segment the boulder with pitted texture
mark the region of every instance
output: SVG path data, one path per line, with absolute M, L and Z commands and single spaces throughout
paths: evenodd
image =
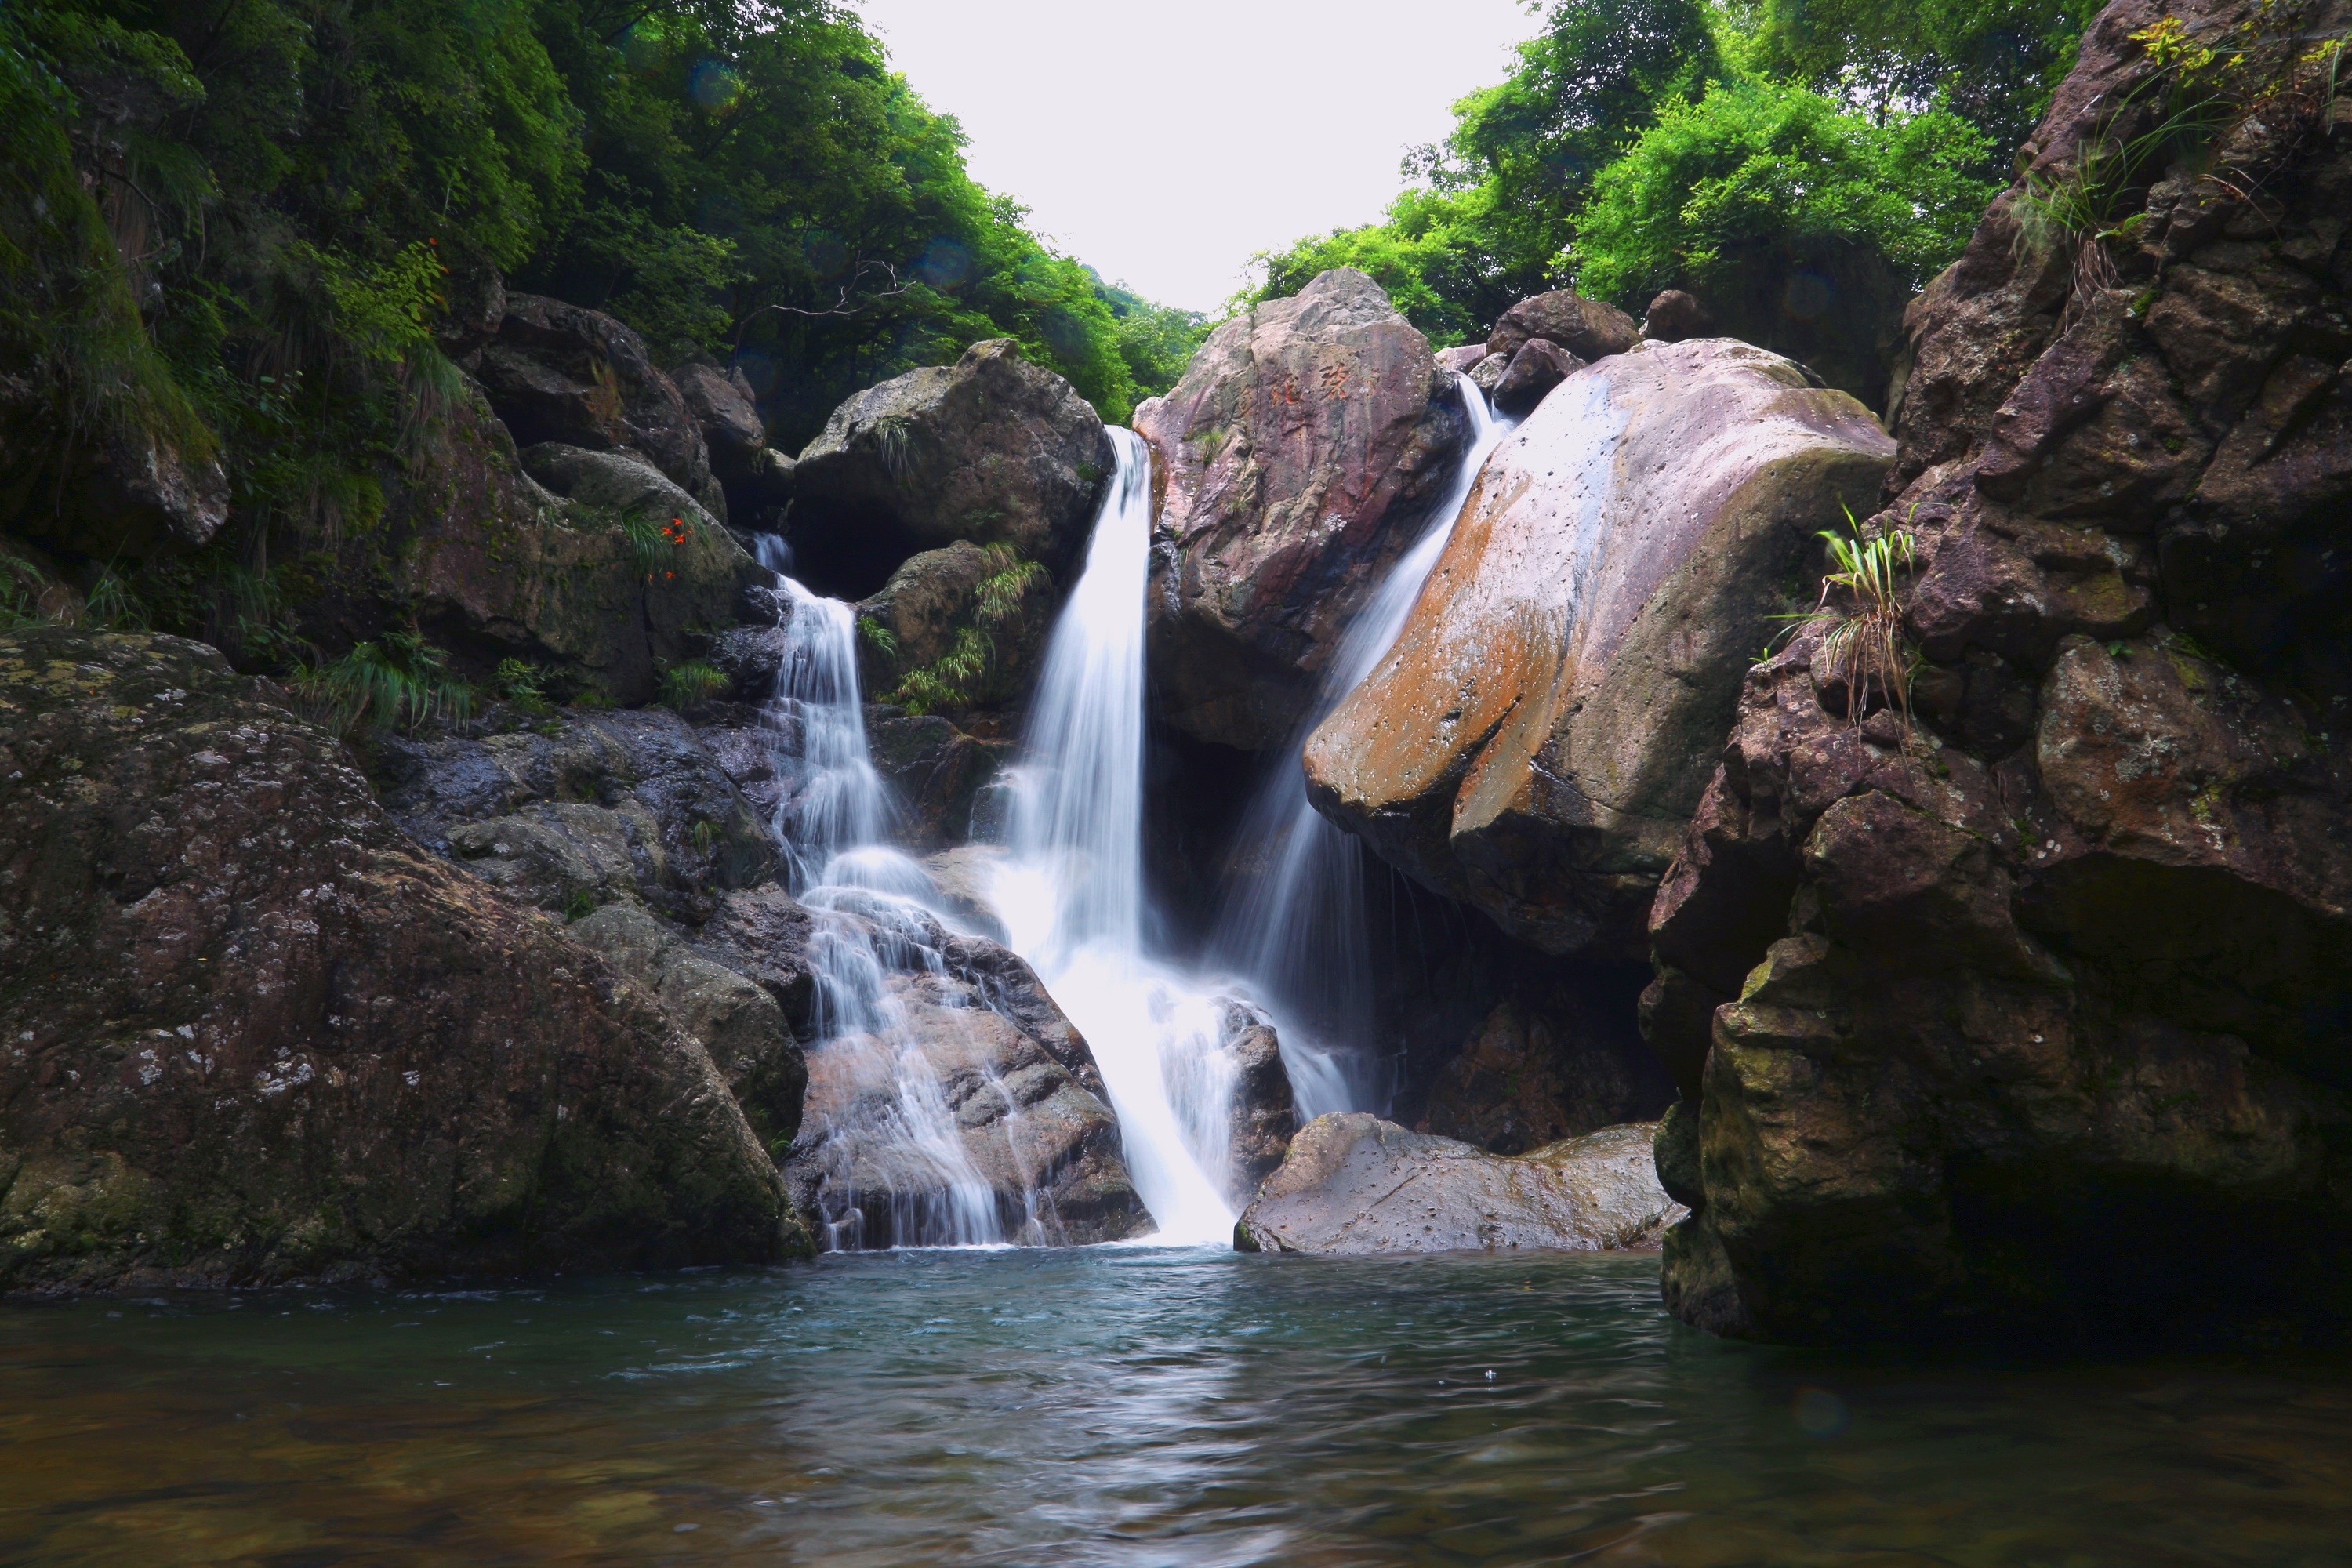
M 1366 275 L 1345 268 L 1319 275 L 1295 297 L 1261 305 L 1219 328 L 1199 350 L 1176 388 L 1138 408 L 1135 426 L 1151 446 L 1160 494 L 1150 599 L 1150 654 L 1155 703 L 1167 721 L 1195 738 L 1255 751 L 1277 745 L 1303 719 L 1349 619 L 1399 554 L 1427 523 L 1467 426 L 1452 377 L 1438 370 L 1426 341 Z
M 1815 534 L 1875 494 L 1892 447 L 1867 412 L 1844 395 L 1819 389 L 1780 356 L 1724 340 L 1638 346 L 1571 375 L 1491 455 L 1412 613 L 1389 656 L 1311 735 L 1305 754 L 1311 800 L 1417 881 L 1486 911 L 1509 933 L 1555 954 L 1592 949 L 1638 954 L 1642 915 L 1706 784 L 1751 658 L 1775 634 Z
M 809 1248 L 779 1177 L 708 1053 L 551 921 L 415 848 L 375 803 L 339 739 L 298 715 L 268 686 L 235 676 L 216 650 L 181 639 L 37 629 L 0 637 L 0 996 L 6 1031 L 0 1067 L 0 1290 L 355 1280 L 770 1260 Z

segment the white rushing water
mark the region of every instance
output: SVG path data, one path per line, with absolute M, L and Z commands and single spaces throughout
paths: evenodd
M 776 576 L 783 647 L 774 691 L 762 714 L 782 792 L 772 826 L 786 859 L 788 886 L 818 922 L 806 952 L 817 985 L 813 1019 L 815 1048 L 833 1057 L 827 1071 L 896 1086 L 896 1093 L 867 1107 L 875 1124 L 835 1127 L 808 1156 L 829 1175 L 818 1200 L 831 1246 L 852 1248 L 879 1236 L 901 1245 L 980 1245 L 1003 1240 L 995 1193 L 971 1162 L 940 1078 L 918 1045 L 889 980 L 893 973 L 942 970 L 920 910 L 933 885 L 919 865 L 886 841 L 897 816 L 888 789 L 871 763 L 857 675 L 855 614 L 847 605 L 814 595 L 789 575 L 790 552 L 780 538 L 762 535 L 757 556 Z M 855 1176 L 855 1154 L 887 1146 L 894 1180 L 873 1191 Z
M 1517 421 L 1497 416 L 1475 384 L 1457 374 L 1455 381 L 1471 428 L 1449 487 L 1433 510 L 1425 530 L 1351 621 L 1318 687 L 1314 707 L 1260 787 L 1244 819 L 1233 862 L 1245 869 L 1245 880 L 1226 900 L 1209 946 L 1211 961 L 1240 977 L 1250 994 L 1274 1016 L 1301 1121 L 1339 1110 L 1386 1112 L 1393 1089 L 1390 1064 L 1373 1048 L 1370 1002 L 1373 987 L 1371 944 L 1365 916 L 1366 850 L 1314 809 L 1307 797 L 1302 754 L 1307 736 L 1374 669 L 1394 644 L 1449 538 L 1486 457 Z
M 1150 535 L 1150 458 L 1139 436 L 1114 428 L 1118 463 L 1097 521 L 1082 574 L 1056 626 L 1032 703 L 1021 763 L 1011 780 L 1005 860 L 996 870 L 991 893 L 1014 948 L 1036 968 L 1051 994 L 1089 1042 L 1118 1116 L 1129 1172 L 1164 1240 L 1215 1240 L 1229 1236 L 1235 1215 L 1224 1191 L 1233 1082 L 1220 1047 L 1220 1010 L 1213 995 L 1145 954 L 1146 896 L 1143 873 L 1144 615 Z
M 1224 912 L 1212 955 L 1241 982 L 1217 989 L 1151 955 L 1144 867 L 1145 630 L 1151 529 L 1149 451 L 1132 431 L 1112 430 L 1118 467 L 1099 509 L 1081 574 L 1055 627 L 1031 704 L 1021 759 L 992 790 L 1004 810 L 989 894 L 1009 940 L 1090 1045 L 1118 1116 L 1129 1174 L 1163 1241 L 1223 1241 L 1235 1218 L 1230 1168 L 1234 1067 L 1222 1047 L 1230 998 L 1238 988 L 1274 1015 L 1302 1121 L 1330 1110 L 1386 1109 L 1386 1066 L 1370 1047 L 1370 962 L 1360 847 L 1307 805 L 1298 752 L 1307 731 L 1374 668 L 1402 630 L 1488 451 L 1507 429 L 1467 380 L 1457 379 L 1473 431 L 1429 525 L 1354 619 L 1319 689 L 1315 710 L 1250 809 L 1241 855 L 1264 871 Z M 794 892 L 821 922 L 808 952 L 818 977 L 817 1035 L 826 1068 L 896 1086 L 895 1093 L 868 1100 L 864 1125 L 831 1129 L 809 1157 L 828 1173 L 819 1199 L 835 1245 L 971 1245 L 1004 1240 L 1000 1202 L 971 1163 L 939 1075 L 911 1037 L 891 977 L 940 967 L 924 935 L 937 893 L 922 868 L 887 843 L 895 812 L 870 759 L 857 682 L 855 612 L 793 582 L 782 542 L 762 539 L 761 560 L 778 574 L 786 648 L 768 715 L 782 791 L 774 821 Z M 904 1180 L 873 1190 L 877 1144 Z

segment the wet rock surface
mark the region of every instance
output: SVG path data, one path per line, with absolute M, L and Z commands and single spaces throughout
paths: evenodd
M 855 599 L 874 593 L 909 555 L 961 542 L 1004 544 L 1062 578 L 1076 561 L 1103 483 L 1116 466 L 1112 445 L 1097 413 L 1063 377 L 1023 359 L 1011 339 L 975 343 L 952 367 L 924 367 L 865 390 L 843 403 L 799 458 L 793 478 L 794 501 L 791 534 L 802 577 L 820 592 Z
M 962 541 L 911 556 L 896 569 L 879 591 L 856 605 L 860 620 L 874 627 L 859 640 L 863 688 L 878 701 L 922 700 L 933 710 L 961 718 L 978 712 L 999 717 L 1018 707 L 1033 683 L 1060 597 L 1054 575 L 1027 564 L 1005 546 L 986 548 Z
M 1597 1249 L 1656 1246 L 1659 1237 L 1684 1211 L 1657 1185 L 1653 1152 L 1656 1123 L 1613 1127 L 1513 1158 L 1496 1156 L 1455 1141 L 1413 1132 L 1363 1112 L 1319 1116 L 1297 1133 L 1287 1159 L 1237 1222 L 1234 1243 L 1239 1250 L 1340 1255 L 1468 1250 Z
M 783 1166 L 799 1205 L 823 1226 L 827 1246 L 845 1248 L 971 1238 L 940 1232 L 954 1211 L 958 1181 L 978 1181 L 977 1202 L 1005 1239 L 1026 1245 L 1070 1245 L 1123 1238 L 1150 1226 L 1126 1169 L 1116 1120 L 1090 1049 L 1024 961 L 992 940 L 951 931 L 929 913 L 895 899 L 829 889 L 824 907 L 808 910 L 773 889 L 731 899 L 709 952 L 722 961 L 751 959 L 753 979 L 782 993 L 807 973 L 808 1089 L 801 1131 Z M 949 1151 L 910 1136 L 904 1096 L 936 1098 L 953 1129 Z M 814 949 L 848 944 L 873 955 L 871 970 L 818 961 Z
M 808 1247 L 774 1170 L 708 1054 L 556 925 L 414 847 L 374 800 L 340 742 L 289 710 L 270 687 L 235 677 L 215 649 L 169 637 L 33 630 L 0 637 L 0 870 L 7 883 L 0 969 L 7 1044 L 0 1049 L 0 1289 L 41 1289 L 352 1280 L 769 1260 Z
M 766 822 L 695 729 L 666 709 L 593 712 L 562 710 L 527 728 L 478 736 L 385 737 L 377 742 L 375 767 L 385 807 L 411 837 L 525 903 L 572 915 L 621 899 L 637 902 L 672 919 L 700 925 L 729 889 L 752 887 L 773 876 L 779 864 Z
M 1287 1156 L 1298 1122 L 1290 1080 L 1282 1060 L 1277 1035 L 1270 1018 L 1262 1011 L 1235 998 L 1219 999 L 1221 1025 L 1219 1048 L 1231 1068 L 1228 1195 L 1237 1207 L 1246 1205 Z
M 1171 393 L 1138 407 L 1134 425 L 1153 448 L 1159 531 L 1150 587 L 1149 654 L 1157 713 L 1192 738 L 1251 751 L 1276 745 L 1306 714 L 1318 679 L 1350 617 L 1425 523 L 1468 426 L 1453 384 L 1436 366 L 1427 342 L 1366 275 L 1343 268 L 1320 275 L 1294 298 L 1263 304 L 1213 332 Z
M 1922 655 L 1912 718 L 1856 710 L 1811 629 L 1748 675 L 1724 762 L 1650 918 L 1659 970 L 1644 1007 L 1652 1043 L 1698 1100 L 1670 1178 L 1699 1211 L 1668 1237 L 1664 1289 L 1678 1316 L 1722 1332 L 1785 1340 L 2340 1335 L 2352 1323 L 2352 1078 L 2340 1022 L 2352 1015 L 2352 866 L 2343 832 L 2352 798 L 2351 681 L 2338 552 L 2352 484 L 2352 411 L 2336 359 L 2347 299 L 2342 195 L 2352 188 L 2352 144 L 2289 100 L 2224 137 L 2263 200 L 2215 182 L 2160 182 L 2115 259 L 2120 289 L 2080 289 L 2065 257 L 2018 242 L 2014 188 L 1995 203 L 1964 257 L 1911 307 L 1909 375 L 1894 409 L 1902 445 L 1878 527 L 1913 530 L 1920 560 L 1905 621 Z M 2105 12 L 2029 151 L 2042 178 L 2061 178 L 2086 139 L 2138 133 L 2148 59 L 2128 37 L 2160 13 L 2128 2 Z M 2191 28 L 2263 24 L 2248 5 L 2183 6 Z M 2352 16 L 2340 5 L 2305 22 L 2338 32 Z
M 1548 952 L 1639 954 L 1642 915 L 1706 785 L 1751 658 L 1782 626 L 1816 534 L 1874 492 L 1892 451 L 1882 431 L 1852 398 L 1815 387 L 1787 360 L 1725 339 L 1638 346 L 1570 376 L 1488 459 L 1444 554 L 1391 652 L 1314 732 L 1305 749 L 1309 794 L 1317 807 L 1424 886 L 1483 910 L 1510 934 Z

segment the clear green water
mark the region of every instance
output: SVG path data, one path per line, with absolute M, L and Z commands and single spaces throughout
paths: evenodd
M 812 1267 L 464 1293 L 293 1294 L 0 1308 L 0 1562 L 14 1564 L 673 1563 L 1281 1565 L 1594 1563 L 1925 1565 L 2352 1564 L 2352 1362 L 2307 1358 L 1927 1369 L 1727 1346 L 1670 1325 L 1656 1308 L 1654 1256 L 1332 1260 L 1140 1248 L 835 1257 Z

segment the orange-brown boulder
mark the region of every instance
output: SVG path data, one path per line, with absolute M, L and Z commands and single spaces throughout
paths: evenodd
M 1310 795 L 1318 807 L 1422 883 L 1481 908 L 1512 934 L 1551 952 L 1635 944 L 1650 898 L 1704 792 L 1750 660 L 1773 635 L 1793 577 L 1817 533 L 1875 495 L 1893 445 L 1854 399 L 1814 386 L 1790 361 L 1727 339 L 1642 345 L 1570 375 L 1489 458 L 1408 624 L 1386 659 L 1312 735 L 1305 752 Z

